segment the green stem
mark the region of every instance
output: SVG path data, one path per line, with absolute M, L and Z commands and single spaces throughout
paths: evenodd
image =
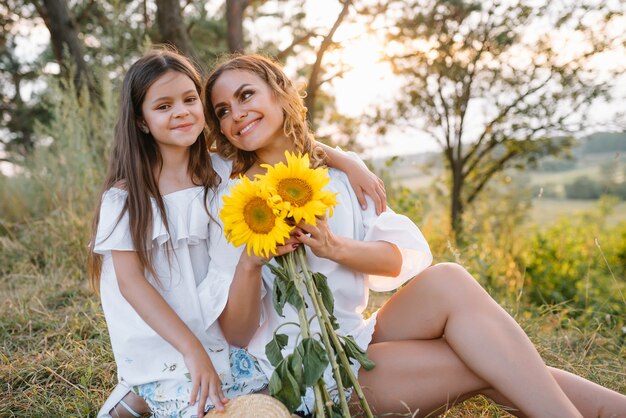
M 325 346 L 332 368 L 333 374 L 336 380 L 341 409 L 344 416 L 351 417 L 342 382 L 338 364 L 333 353 L 334 351 L 329 338 L 329 333 L 325 323 L 329 323 L 329 319 L 324 307 L 319 304 L 318 292 L 314 285 L 313 280 L 309 271 L 304 248 L 301 246 L 295 250 L 300 262 L 300 266 L 305 276 L 305 284 L 315 310 L 317 315 L 323 342 Z M 345 357 L 345 352 L 342 356 Z M 352 370 L 348 369 L 349 373 Z
M 293 253 L 290 253 L 285 256 L 290 277 L 294 280 L 295 287 L 303 301 L 304 301 L 302 285 L 302 279 L 296 268 L 295 258 Z M 316 418 L 324 418 L 324 405 L 322 399 L 322 392 L 326 391 L 325 385 L 318 383 L 313 386 L 313 390 L 315 395 L 315 405 L 314 412 Z M 301 333 L 304 338 L 308 338 L 310 335 L 310 331 L 309 324 L 304 306 L 297 310 L 301 327 Z
M 348 360 L 337 336 L 334 332 L 330 333 L 330 334 L 333 339 L 334 344 L 340 347 L 339 349 L 341 353 L 339 357 L 343 365 L 346 370 L 350 380 L 353 384 L 353 388 L 356 393 L 366 418 L 373 418 L 373 414 L 368 404 L 361 387 L 356 377 L 353 373 Z M 328 322 L 327 324 L 332 331 L 332 326 L 330 326 Z

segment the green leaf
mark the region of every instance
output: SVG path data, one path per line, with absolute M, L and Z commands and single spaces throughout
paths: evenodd
M 298 291 L 293 280 L 287 283 L 285 291 L 286 297 L 287 302 L 291 304 L 297 311 L 304 307 L 304 300 Z
M 375 363 L 369 359 L 366 352 L 358 345 L 354 339 L 354 337 L 349 335 L 350 336 L 341 337 L 343 344 L 344 350 L 347 356 L 357 360 L 365 370 L 370 370 L 375 367 Z
M 295 379 L 299 385 L 300 395 L 303 396 L 306 390 L 306 386 L 304 378 L 303 359 L 303 352 L 297 348 L 289 357 L 289 365 Z
M 272 299 L 274 307 L 277 313 L 282 317 L 284 317 L 283 313 L 283 309 L 286 302 L 286 297 L 285 290 L 286 287 L 283 281 L 276 277 L 273 284 L 272 295 Z
M 338 321 L 337 320 L 335 316 L 331 314 L 329 314 L 330 325 L 332 326 L 333 330 L 337 330 L 339 327 Z
M 304 381 L 307 386 L 313 386 L 322 376 L 329 363 L 329 358 L 321 343 L 315 339 L 310 337 L 302 339 L 296 350 L 302 353 L 304 372 Z
M 339 405 L 333 404 L 330 410 L 330 417 L 333 418 L 344 418 L 341 407 Z
M 271 395 L 282 402 L 290 412 L 294 412 L 297 409 L 301 402 L 299 386 L 288 365 L 288 357 L 279 363 L 271 377 L 269 386 Z
M 290 281 L 290 279 L 287 271 L 284 267 L 275 265 L 271 263 L 265 263 L 277 279 L 281 279 L 284 281 Z
M 336 360 L 338 364 L 341 380 L 342 383 L 345 389 L 346 388 L 353 387 L 352 381 L 350 379 L 348 372 L 341 361 L 338 354 L 337 353 Z M 352 364 L 350 360 L 348 361 Z
M 274 396 L 275 394 L 279 393 L 282 388 L 282 378 L 279 373 L 278 369 L 275 369 L 270 379 L 268 387 L 270 392 L 270 395 Z
M 316 287 L 319 292 L 320 292 L 324 306 L 331 316 L 334 312 L 334 298 L 331 290 L 328 284 L 326 276 L 318 272 L 312 274 L 313 280 Z
M 285 334 L 274 334 L 274 336 L 270 342 L 266 345 L 265 350 L 266 355 L 272 366 L 277 367 L 277 366 L 283 358 L 281 351 L 288 343 L 288 336 Z

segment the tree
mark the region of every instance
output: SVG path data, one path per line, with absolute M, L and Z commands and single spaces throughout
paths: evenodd
M 94 87 L 85 58 L 85 52 L 83 44 L 78 35 L 79 31 L 75 20 L 71 14 L 66 0 L 42 0 L 42 2 L 34 2 L 38 12 L 43 19 L 51 35 L 51 42 L 56 60 L 64 71 L 67 74 L 73 66 L 74 77 L 74 81 L 77 91 L 80 91 L 84 82 L 92 91 Z M 66 54 L 68 54 L 72 61 L 71 65 L 66 62 Z
M 450 180 L 450 220 L 452 229 L 458 237 L 463 230 L 462 217 L 465 208 L 471 204 L 496 174 L 509 167 L 523 167 L 536 161 L 538 157 L 566 152 L 573 142 L 573 135 L 586 127 L 585 112 L 596 99 L 609 97 L 611 79 L 621 68 L 593 68 L 593 59 L 603 52 L 620 46 L 624 39 L 623 30 L 617 38 L 610 38 L 605 30 L 626 7 L 622 2 L 556 2 L 539 6 L 529 6 L 523 1 L 415 0 L 388 4 L 389 42 L 395 52 L 388 57 L 395 71 L 405 82 L 402 94 L 392 108 L 378 111 L 379 121 L 418 128 L 435 139 L 442 149 Z
M 324 56 L 329 49 L 333 44 L 333 36 L 348 14 L 353 0 L 341 0 L 342 8 L 327 34 L 323 35 L 321 43 L 316 53 L 316 58 L 311 69 L 307 86 L 306 96 L 304 100 L 306 108 L 308 109 L 307 116 L 309 123 L 313 124 L 315 119 L 317 94 L 320 87 L 323 83 L 328 81 L 333 77 L 327 79 L 322 80 L 322 65 Z M 338 76 L 340 74 L 336 74 L 332 77 Z
M 37 120 L 44 122 L 49 119 L 49 112 L 44 102 L 40 100 L 38 92 L 31 91 L 29 97 L 25 94 L 26 86 L 38 77 L 39 66 L 38 62 L 26 62 L 18 56 L 16 49 L 20 30 L 28 30 L 30 21 L 36 13 L 34 7 L 25 4 L 20 0 L 6 1 L 5 6 L 0 6 L 0 153 L 0 161 L 15 164 L 22 164 L 26 156 L 30 154 L 36 143 L 34 132 L 35 125 L 32 121 Z
M 174 46 L 182 53 L 190 57 L 196 57 L 196 53 L 187 30 L 182 14 L 183 10 L 180 4 L 180 0 L 156 0 L 157 7 L 156 18 L 161 36 L 160 42 L 168 43 Z
M 226 17 L 228 32 L 228 46 L 231 53 L 239 52 L 244 53 L 244 39 L 243 24 L 244 12 L 249 3 L 247 0 L 226 0 Z

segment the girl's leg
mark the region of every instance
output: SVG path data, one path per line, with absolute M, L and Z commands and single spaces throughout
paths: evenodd
M 131 391 L 129 391 L 120 402 L 115 405 L 109 412 L 109 415 L 113 418 L 132 418 L 149 416 L 150 410 L 144 399 L 140 397 Z
M 578 417 L 582 416 L 557 383 L 531 342 L 518 324 L 484 290 L 465 269 L 455 264 L 447 263 L 429 267 L 390 298 L 378 313 L 376 329 L 373 336 L 372 345 L 388 341 L 438 339 L 445 336 L 445 341 L 462 362 L 477 376 L 485 382 L 485 388 L 491 387 L 520 408 L 525 415 L 536 417 Z

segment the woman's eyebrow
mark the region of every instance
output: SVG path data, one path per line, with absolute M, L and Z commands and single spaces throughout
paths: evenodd
M 246 83 L 244 83 L 237 88 L 233 94 L 233 97 L 238 97 L 241 93 L 244 88 L 251 85 L 252 84 Z M 217 109 L 218 107 L 226 105 L 226 103 L 222 101 L 214 105 L 214 108 Z

